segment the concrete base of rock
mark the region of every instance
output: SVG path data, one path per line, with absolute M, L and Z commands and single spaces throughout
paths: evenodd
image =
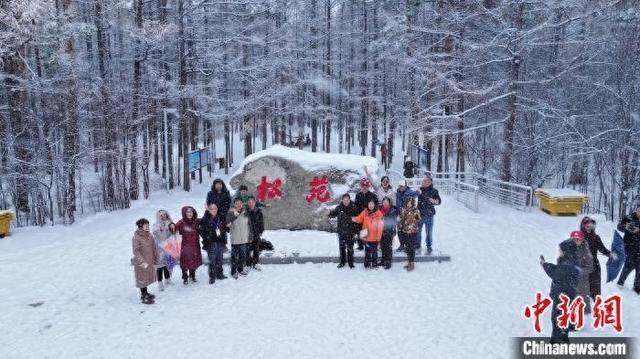
M 273 264 L 296 264 L 312 263 L 316 264 L 323 263 L 339 263 L 339 256 L 296 256 L 296 255 L 281 257 L 283 256 L 270 256 L 262 254 L 260 258 L 260 265 Z M 435 262 L 439 263 L 444 262 L 450 262 L 452 258 L 448 255 L 416 255 L 415 262 Z M 407 261 L 406 256 L 401 254 L 393 256 L 393 263 L 403 263 Z M 355 263 L 364 263 L 364 257 L 357 255 L 353 257 Z M 208 265 L 208 260 L 205 256 L 203 259 L 203 264 Z M 224 260 L 224 264 L 229 264 L 229 258 L 225 257 Z M 380 255 L 377 259 L 380 260 Z

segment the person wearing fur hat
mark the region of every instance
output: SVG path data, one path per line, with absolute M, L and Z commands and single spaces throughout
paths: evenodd
M 154 295 L 148 292 L 147 287 L 156 281 L 156 272 L 154 267 L 157 263 L 157 256 L 156 245 L 150 231 L 149 222 L 146 218 L 141 218 L 136 223 L 137 228 L 132 239 L 132 245 L 134 270 L 136 285 L 140 290 L 141 296 L 141 300 L 143 304 L 153 304 L 155 299 Z
M 631 272 L 635 270 L 634 291 L 640 295 L 640 204 L 635 206 L 634 212 L 622 219 L 616 228 L 620 231 L 625 233 L 623 238 L 625 253 L 625 262 L 617 283 L 620 287 L 624 286 L 626 279 Z
M 370 200 L 367 205 L 367 208 L 363 210 L 360 214 L 352 219 L 354 223 L 362 224 L 361 239 L 365 241 L 365 252 L 364 265 L 365 269 L 375 268 L 378 264 L 377 259 L 378 243 L 380 242 L 382 235 L 384 226 L 383 215 L 374 200 Z
M 562 329 L 558 326 L 557 319 L 561 312 L 558 306 L 561 302 L 560 295 L 564 294 L 572 300 L 576 297 L 576 288 L 578 281 L 579 270 L 577 266 L 577 247 L 574 241 L 570 239 L 564 241 L 559 244 L 559 256 L 557 260 L 557 264 L 547 263 L 541 255 L 540 263 L 544 271 L 552 280 L 551 288 L 549 295 L 553 301 L 551 321 L 553 328 L 551 336 L 551 343 L 569 343 L 569 328 Z M 579 231 L 575 231 L 571 233 L 570 238 L 578 235 Z
M 190 206 L 186 206 L 182 208 L 182 219 L 176 223 L 176 230 L 182 237 L 180 259 L 180 263 L 182 274 L 183 284 L 187 286 L 189 278 L 193 283 L 197 282 L 196 277 L 196 270 L 202 263 L 202 257 L 198 231 L 198 227 L 199 221 L 196 210 Z
M 580 228 L 585 237 L 585 240 L 588 245 L 593 261 L 593 270 L 589 277 L 590 297 L 595 301 L 596 296 L 601 294 L 601 269 L 599 261 L 597 258 L 598 251 L 599 252 L 608 257 L 616 258 L 616 254 L 607 249 L 603 243 L 600 237 L 596 232 L 596 221 L 589 216 L 585 216 L 581 221 Z
M 576 295 L 582 297 L 585 303 L 585 314 L 591 314 L 590 291 L 590 285 L 589 281 L 590 275 L 593 271 L 593 263 L 594 261 L 589 247 L 585 239 L 584 233 L 581 231 L 573 231 L 571 238 L 576 245 L 576 252 L 577 264 L 580 269 L 576 291 Z
M 371 186 L 370 180 L 366 178 L 362 178 L 359 183 L 360 187 L 360 191 L 356 194 L 355 201 L 356 208 L 358 209 L 358 213 L 360 213 L 366 209 L 370 201 L 373 201 L 376 207 L 378 206 L 378 198 L 376 194 L 370 190 Z M 358 245 L 357 250 L 363 250 L 364 248 L 362 239 L 358 237 L 357 241 Z
M 162 209 L 156 213 L 156 221 L 153 225 L 152 230 L 153 237 L 156 244 L 156 248 L 158 256 L 157 262 L 158 266 L 156 273 L 158 284 L 160 291 L 164 291 L 164 284 L 171 285 L 171 268 L 175 265 L 175 261 L 171 255 L 165 252 L 163 246 L 166 242 L 173 234 L 170 229 L 170 225 L 173 223 L 169 214 L 166 210 Z M 165 283 L 163 283 L 163 278 L 164 276 Z

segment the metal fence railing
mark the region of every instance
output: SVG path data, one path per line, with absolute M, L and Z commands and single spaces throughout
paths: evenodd
M 468 208 L 476 212 L 479 212 L 479 201 L 480 197 L 493 202 L 522 211 L 530 211 L 533 205 L 533 188 L 524 185 L 493 179 L 474 172 L 449 172 L 445 173 L 429 173 L 433 179 L 434 186 L 440 190 L 443 194 L 453 196 Z M 408 185 L 415 188 L 421 185 L 422 178 L 411 178 L 406 180 Z M 403 177 L 399 172 L 390 170 L 396 175 Z

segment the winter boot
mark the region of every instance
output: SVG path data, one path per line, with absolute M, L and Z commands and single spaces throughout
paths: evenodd
M 350 261 L 348 264 L 348 265 L 350 269 L 354 269 L 355 267 L 354 263 L 352 262 L 354 261 Z
M 432 253 L 432 247 L 430 246 L 428 246 L 426 252 L 427 255 L 431 255 Z
M 229 278 L 222 273 L 219 273 L 216 277 L 216 279 L 221 280 L 222 280 Z
M 337 268 L 342 268 L 346 265 L 344 264 L 346 263 L 342 262 L 338 264 Z
M 142 296 L 141 299 L 142 304 L 146 304 L 148 305 L 153 304 L 155 303 L 154 299 L 151 298 L 147 296 Z
M 385 262 L 383 266 L 383 267 L 385 270 L 389 270 L 391 267 L 391 263 L 389 262 Z
M 238 279 L 238 273 L 236 272 L 237 273 L 233 273 L 232 276 L 234 279 Z
M 188 285 L 188 278 L 183 278 L 183 283 L 184 285 Z
M 243 270 L 242 268 L 239 272 L 239 274 L 243 276 L 247 276 L 248 272 L 247 270 L 243 268 Z
M 407 271 L 413 271 L 415 268 L 414 262 L 409 262 L 407 269 Z
M 214 284 L 215 282 L 215 277 L 211 277 L 210 279 L 209 277 L 209 284 Z

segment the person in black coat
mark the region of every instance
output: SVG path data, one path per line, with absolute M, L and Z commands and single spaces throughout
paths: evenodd
M 344 267 L 346 261 L 350 268 L 354 268 L 354 261 L 353 257 L 354 249 L 354 238 L 361 227 L 352 221 L 352 218 L 360 214 L 360 212 L 355 204 L 352 202 L 349 194 L 344 194 L 339 205 L 328 213 L 328 218 L 337 218 L 337 229 L 339 241 L 340 261 L 338 268 Z
M 230 208 L 231 204 L 231 197 L 229 192 L 223 180 L 218 178 L 214 180 L 210 190 L 207 195 L 206 204 L 207 206 L 212 203 L 216 204 L 218 208 L 218 214 L 221 218 L 225 218 Z
M 207 252 L 209 260 L 209 283 L 214 285 L 216 278 L 221 280 L 227 278 L 223 273 L 223 255 L 227 242 L 225 221 L 219 214 L 218 206 L 214 203 L 208 205 L 207 210 L 199 222 L 197 230 L 199 235 L 203 238 L 203 248 Z
M 356 207 L 358 210 L 358 214 L 367 208 L 369 202 L 373 200 L 377 208 L 379 204 L 377 194 L 371 191 L 370 192 L 371 184 L 367 178 L 362 178 L 360 181 L 360 185 L 361 191 L 356 194 L 355 203 Z M 357 250 L 363 250 L 364 248 L 363 241 L 358 237 L 357 242 L 358 245 Z
M 556 264 L 548 263 L 541 257 L 540 261 L 541 265 L 546 273 L 552 280 L 551 288 L 549 295 L 553 302 L 551 319 L 553 328 L 551 338 L 551 343 L 564 342 L 569 343 L 568 333 L 570 328 L 563 329 L 558 326 L 557 319 L 561 313 L 558 306 L 561 302 L 560 298 L 560 294 L 564 294 L 572 300 L 576 297 L 576 288 L 578 281 L 579 270 L 577 266 L 577 245 L 571 240 L 565 240 L 559 244 L 560 254 Z
M 422 185 L 419 191 L 418 200 L 418 207 L 421 216 L 421 220 L 418 225 L 417 242 L 415 248 L 417 252 L 421 247 L 422 232 L 423 232 L 422 228 L 425 227 L 426 233 L 426 239 L 427 253 L 429 256 L 432 252 L 433 235 L 434 217 L 436 213 L 435 206 L 440 205 L 442 201 L 438 191 L 433 185 L 433 181 L 431 176 L 427 175 L 422 181 Z
M 397 220 L 399 213 L 395 207 L 391 205 L 391 199 L 388 197 L 384 197 L 382 201 L 382 206 L 380 210 L 383 214 L 383 231 L 381 241 L 382 260 L 379 264 L 385 269 L 391 269 L 392 259 L 393 248 L 392 250 L 393 238 L 396 233 Z
M 608 257 L 614 255 L 615 257 L 615 253 L 612 254 L 604 245 L 599 235 L 595 231 L 596 221 L 589 216 L 585 216 L 581 221 L 580 229 L 583 233 L 593 259 L 593 270 L 589 275 L 590 297 L 595 301 L 597 295 L 601 295 L 601 269 L 599 261 L 597 258 L 598 251 L 599 252 Z
M 264 231 L 264 217 L 262 211 L 258 208 L 256 199 L 252 196 L 250 196 L 247 203 L 247 213 L 249 218 L 250 240 L 248 247 L 247 259 L 247 264 L 251 267 L 259 271 L 262 269 L 259 266 L 260 245 L 261 237 Z
M 409 156 L 405 156 L 405 161 L 403 167 L 404 173 L 403 173 L 405 178 L 413 178 L 415 175 L 415 171 L 416 167 L 415 163 L 411 160 Z
M 626 279 L 631 272 L 635 270 L 634 291 L 640 295 L 640 205 L 638 205 L 633 213 L 623 218 L 616 228 L 620 231 L 625 233 L 623 238 L 625 253 L 625 262 L 617 283 L 619 286 L 623 286 Z

